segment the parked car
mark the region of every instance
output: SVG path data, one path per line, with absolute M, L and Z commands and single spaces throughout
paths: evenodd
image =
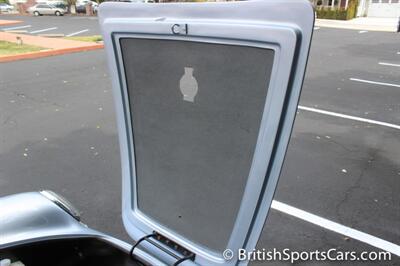
M 14 6 L 10 5 L 6 3 L 0 3 L 0 12 L 9 12 L 14 10 Z
M 155 1 L 153 0 L 122 0 L 122 2 L 126 2 L 137 3 L 155 3 Z
M 86 5 L 82 4 L 76 4 L 76 12 L 79 13 L 86 13 Z
M 92 7 L 94 13 L 97 13 L 98 5 L 100 5 L 96 2 L 87 0 L 83 0 L 85 1 L 80 1 L 76 3 L 76 12 L 79 13 L 86 13 L 86 5 L 90 4 Z
M 65 11 L 65 9 L 57 7 L 52 5 L 46 4 L 38 4 L 27 9 L 28 13 L 32 14 L 36 16 L 45 15 L 54 15 L 59 16 L 64 15 Z
M 59 2 L 52 4 L 52 6 L 63 9 L 64 11 L 65 14 L 68 10 L 68 7 L 65 3 Z
M 123 265 L 127 266 L 144 265 L 163 265 L 162 262 L 150 256 L 137 256 L 143 252 L 138 249 L 130 256 L 130 244 L 89 228 L 81 222 L 79 215 L 73 206 L 60 196 L 50 191 L 43 191 L 18 194 L 0 198 L 1 217 L 0 222 L 1 233 L 0 242 L 0 265 L 10 266 L 15 265 L 24 266 L 74 266 L 83 265 L 87 266 L 104 265 Z

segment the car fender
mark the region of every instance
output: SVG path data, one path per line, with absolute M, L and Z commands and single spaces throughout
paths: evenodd
M 48 239 L 52 239 L 69 236 L 89 235 L 104 235 L 89 228 L 85 225 L 77 220 L 57 205 L 38 192 L 29 192 L 12 195 L 0 198 L 0 249 L 14 245 L 35 241 Z

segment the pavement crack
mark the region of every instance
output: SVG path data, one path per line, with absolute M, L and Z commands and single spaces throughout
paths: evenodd
M 5 125 L 11 120 L 14 115 L 15 114 L 10 114 L 12 115 L 7 116 L 3 121 L 2 125 Z
M 356 190 L 360 189 L 362 180 L 366 171 L 370 168 L 373 162 L 374 162 L 375 156 L 377 154 L 377 150 L 373 149 L 368 158 L 367 158 L 363 168 L 362 168 L 360 173 L 354 183 L 345 191 L 344 196 L 338 203 L 335 208 L 335 211 L 340 223 L 343 223 L 343 221 L 340 213 L 342 208 L 345 204 L 349 202 L 350 198 L 350 197 Z
M 26 94 L 18 92 L 13 92 L 15 96 L 32 101 L 32 102 L 40 104 L 51 105 L 62 108 L 63 106 L 55 102 L 50 102 L 42 100 L 40 100 Z
M 357 150 L 354 150 L 347 147 L 341 143 L 335 141 L 331 139 L 331 140 L 328 141 L 332 143 L 333 143 L 339 146 L 345 150 L 349 152 L 357 152 Z
M 4 126 L 8 124 L 13 121 L 15 124 L 16 125 L 17 125 L 17 121 L 12 119 L 20 113 L 18 112 L 14 112 L 6 116 L 4 116 L 4 120 L 2 121 L 2 125 Z

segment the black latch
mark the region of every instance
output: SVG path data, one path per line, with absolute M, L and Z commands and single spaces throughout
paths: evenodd
M 135 248 L 140 245 L 141 242 L 145 241 L 153 245 L 158 248 L 172 257 L 176 259 L 176 262 L 172 265 L 174 266 L 178 265 L 184 261 L 189 260 L 194 261 L 195 257 L 194 253 L 181 246 L 175 242 L 158 233 L 159 232 L 154 232 L 151 234 L 143 237 L 136 242 L 133 246 L 130 251 L 130 257 L 133 258 L 133 253 Z

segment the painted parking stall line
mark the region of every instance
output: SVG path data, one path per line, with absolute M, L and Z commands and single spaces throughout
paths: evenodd
M 390 242 L 374 236 L 352 228 L 343 225 L 329 220 L 324 218 L 308 212 L 286 204 L 275 200 L 273 200 L 271 206 L 272 209 L 279 211 L 302 220 L 308 222 L 326 229 L 349 237 L 370 245 L 377 248 L 387 251 L 400 257 L 400 246 Z
M 373 84 L 385 86 L 397 87 L 400 88 L 400 84 L 395 84 L 383 82 L 367 80 L 355 78 L 350 78 L 349 80 L 357 82 Z
M 85 29 L 80 31 L 79 31 L 72 33 L 71 33 L 67 35 L 66 36 L 66 37 L 70 37 L 81 34 L 82 33 L 90 31 L 88 30 L 90 29 Z
M 16 30 L 23 29 L 33 27 L 30 25 L 23 25 L 25 26 L 21 26 L 6 28 L 2 30 L 6 31 Z
M 53 28 L 49 28 L 38 30 L 36 30 L 28 33 L 32 34 L 38 33 L 54 30 L 58 28 L 56 27 L 51 27 Z
M 400 125 L 385 122 L 369 119 L 364 118 L 360 117 L 343 114 L 330 111 L 323 110 L 310 107 L 302 106 L 298 105 L 298 109 L 317 113 L 335 117 L 338 117 L 351 120 L 382 126 L 393 128 L 399 130 L 400 130 Z
M 396 64 L 384 62 L 380 62 L 377 64 L 387 66 L 400 67 L 400 64 Z

